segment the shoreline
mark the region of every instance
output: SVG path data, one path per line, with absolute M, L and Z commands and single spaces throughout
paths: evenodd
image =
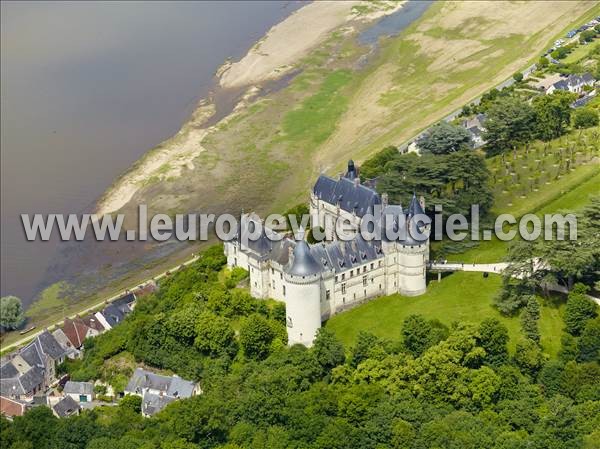
M 333 32 L 342 27 L 368 23 L 395 12 L 402 8 L 407 1 L 387 1 L 376 5 L 362 0 L 346 1 L 321 1 L 310 3 L 295 11 L 282 21 L 275 25 L 253 45 L 244 57 L 235 62 L 226 61 L 216 70 L 213 90 L 210 96 L 200 100 L 190 118 L 181 127 L 177 133 L 148 151 L 112 183 L 95 204 L 94 213 L 102 215 L 116 212 L 129 203 L 137 192 L 150 182 L 181 176 L 185 170 L 194 168 L 193 160 L 207 149 L 202 144 L 204 140 L 217 126 L 244 110 L 247 105 L 261 95 L 257 93 L 265 83 L 276 82 L 293 72 L 296 67 L 296 62 L 315 48 Z M 218 120 L 214 120 L 220 105 L 214 98 L 219 96 L 233 97 L 230 111 Z

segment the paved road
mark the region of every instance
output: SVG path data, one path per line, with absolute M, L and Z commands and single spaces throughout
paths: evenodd
M 151 280 L 144 281 L 146 282 L 139 283 L 127 289 L 105 299 L 68 317 L 73 319 L 77 316 L 84 315 L 97 309 L 104 305 L 113 301 L 123 296 L 129 291 L 134 290 L 141 285 L 144 285 Z M 13 343 L 6 345 L 2 345 L 1 351 L 4 352 L 14 348 L 17 348 L 27 343 L 43 332 L 45 328 L 38 330 L 38 331 L 26 334 L 23 338 Z M 192 258 L 180 264 L 153 277 L 152 280 L 158 280 L 168 275 L 167 274 L 176 270 L 182 266 L 186 266 L 198 260 L 199 256 L 193 256 Z M 53 326 L 58 327 L 62 325 L 64 321 L 62 319 L 47 327 L 51 327 Z

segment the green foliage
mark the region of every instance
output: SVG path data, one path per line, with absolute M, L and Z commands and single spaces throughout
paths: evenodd
M 140 396 L 130 394 L 125 396 L 120 400 L 119 404 L 119 408 L 130 411 L 138 415 L 141 411 L 142 399 Z
M 438 155 L 442 155 L 447 154 L 461 150 L 470 149 L 471 145 L 471 139 L 470 134 L 464 127 L 453 125 L 445 121 L 441 121 L 429 129 L 417 142 L 419 148 L 427 152 Z
M 513 74 L 513 78 L 516 82 L 520 82 L 522 81 L 524 77 L 522 73 L 521 72 L 517 72 Z
M 587 321 L 579 339 L 578 346 L 579 352 L 578 361 L 583 362 L 600 362 L 600 318 L 597 318 Z
M 556 91 L 549 95 L 543 95 L 536 97 L 533 101 L 533 106 L 535 113 L 536 135 L 543 140 L 550 140 L 558 137 L 564 134 L 571 121 L 572 103 L 578 96 L 570 92 L 560 91 Z
M 420 356 L 428 348 L 437 344 L 448 336 L 448 329 L 437 320 L 426 321 L 421 315 L 410 315 L 403 320 L 402 333 L 404 346 L 409 353 L 416 357 Z
M 526 306 L 521 315 L 521 325 L 523 333 L 526 338 L 530 339 L 539 344 L 540 338 L 538 323 L 540 316 L 540 306 L 535 296 L 531 295 L 527 298 Z
M 194 343 L 195 347 L 201 351 L 214 357 L 225 355 L 234 356 L 237 352 L 237 345 L 235 337 L 235 333 L 228 319 L 223 317 L 218 316 L 210 312 L 204 312 L 198 317 L 197 322 L 196 337 Z
M 592 300 L 586 296 L 587 288 L 582 284 L 577 284 L 573 290 L 569 293 L 567 303 L 564 314 L 564 319 L 567 332 L 573 335 L 579 335 L 586 325 L 588 320 L 595 318 L 597 314 L 596 307 Z
M 493 199 L 488 182 L 490 174 L 485 165 L 484 159 L 476 153 L 470 150 L 456 152 L 446 155 L 437 155 L 427 154 L 420 157 L 413 154 L 398 155 L 391 161 L 386 164 L 386 172 L 380 176 L 377 186 L 378 191 L 388 193 L 391 203 L 408 204 L 414 193 L 424 196 L 426 205 L 440 204 L 443 208 L 443 213 L 447 215 L 455 213 L 470 215 L 470 208 L 472 204 L 479 204 L 481 213 L 485 214 L 491 207 Z
M 313 346 L 313 350 L 317 361 L 321 366 L 325 372 L 329 372 L 335 367 L 344 363 L 345 359 L 345 353 L 344 346 L 331 330 L 327 328 L 320 328 L 315 339 Z
M 514 359 L 515 364 L 520 368 L 522 372 L 534 376 L 544 364 L 544 356 L 538 344 L 534 341 L 530 339 L 525 339 L 517 343 Z
M 479 343 L 485 351 L 484 363 L 493 366 L 500 366 L 504 364 L 508 361 L 508 351 L 507 344 L 509 339 L 507 328 L 498 319 L 492 318 L 487 318 L 481 322 L 478 330 L 479 336 Z
M 0 298 L 0 327 L 11 330 L 17 329 L 22 326 L 25 320 L 22 304 L 20 298 L 13 296 L 5 296 Z
M 364 179 L 373 179 L 385 172 L 385 167 L 387 163 L 395 158 L 398 154 L 398 149 L 394 146 L 388 146 L 364 162 L 360 167 L 360 176 Z
M 275 336 L 273 329 L 265 318 L 257 314 L 253 314 L 246 318 L 241 326 L 239 339 L 241 347 L 246 357 L 259 360 L 266 358 L 269 353 L 271 343 Z
M 489 154 L 498 154 L 508 150 L 513 149 L 522 144 L 528 142 L 533 138 L 535 125 L 536 114 L 534 110 L 528 103 L 521 99 L 516 97 L 506 97 L 495 101 L 489 108 L 487 112 L 486 131 L 484 134 L 484 138 L 487 142 L 486 148 Z
M 574 127 L 580 129 L 593 127 L 598 126 L 599 122 L 599 117 L 598 113 L 595 109 L 584 107 L 576 110 L 573 115 L 573 123 Z
M 594 29 L 589 29 L 580 33 L 580 35 L 579 39 L 581 44 L 588 43 L 586 42 L 590 42 L 596 37 L 597 33 L 598 32 Z

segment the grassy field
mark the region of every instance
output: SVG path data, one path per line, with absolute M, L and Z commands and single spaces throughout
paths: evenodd
M 515 344 L 521 336 L 519 317 L 504 317 L 492 306 L 492 300 L 499 290 L 501 283 L 500 275 L 492 275 L 484 279 L 481 273 L 456 272 L 443 278 L 441 282 L 433 281 L 429 283 L 427 293 L 418 297 L 405 297 L 394 295 L 376 299 L 366 304 L 333 317 L 325 325 L 334 331 L 347 347 L 352 346 L 359 331 L 364 330 L 384 338 L 397 340 L 401 339 L 401 328 L 404 318 L 412 314 L 420 314 L 429 319 L 435 318 L 448 325 L 455 321 L 477 323 L 488 317 L 498 318 L 508 328 L 510 337 L 509 350 L 514 352 Z M 563 305 L 560 301 L 545 301 L 540 297 L 542 304 L 539 324 L 541 337 L 541 344 L 548 356 L 555 357 L 560 347 L 560 336 L 563 326 L 560 316 Z

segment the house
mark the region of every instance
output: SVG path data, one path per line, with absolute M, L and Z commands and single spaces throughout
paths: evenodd
M 319 176 L 310 193 L 310 214 L 313 220 L 312 226 L 325 229 L 325 241 L 311 245 L 306 242 L 301 229 L 295 239 L 281 235 L 262 225 L 258 217 L 245 214 L 237 236 L 224 244 L 228 267 L 241 267 L 249 271 L 251 294 L 258 298 L 272 298 L 285 303 L 288 343 L 311 346 L 323 321 L 336 314 L 376 297 L 398 293 L 408 296 L 418 296 L 426 291 L 426 269 L 429 256 L 429 227 L 418 225 L 424 214 L 424 200 L 413 197 L 407 206 L 389 205 L 387 195 L 379 193 L 361 182 L 353 161 L 348 161 L 348 171 L 337 179 L 323 175 Z M 364 218 L 371 219 L 380 237 L 366 240 L 358 231 Z M 334 239 L 335 224 L 338 219 L 345 220 L 348 239 Z M 259 238 L 254 240 L 246 238 L 250 232 L 254 233 L 258 225 L 262 228 Z
M 592 100 L 594 99 L 596 95 L 596 91 L 593 91 L 588 94 L 578 99 L 571 104 L 572 109 L 573 108 L 577 108 L 582 107 L 586 105 Z
M 94 317 L 106 330 L 111 329 L 125 319 L 126 315 L 132 311 L 135 305 L 136 295 L 130 292 L 108 304 L 101 312 L 97 312 Z
M 79 414 L 80 410 L 79 404 L 70 396 L 66 396 L 59 401 L 53 406 L 51 407 L 54 415 L 60 418 L 65 418 L 70 416 Z
M 125 395 L 130 394 L 142 397 L 142 414 L 145 416 L 150 416 L 161 410 L 169 403 L 181 398 L 188 398 L 202 392 L 199 385 L 176 376 L 165 376 L 156 374 L 141 368 L 136 368 L 124 391 Z
M 8 398 L 0 395 L 0 414 L 1 414 L 10 419 L 16 416 L 23 416 L 23 415 L 27 409 L 27 403 L 23 401 L 15 399 Z
M 78 317 L 74 319 L 65 318 L 62 330 L 74 348 L 79 349 L 83 347 L 83 344 L 86 338 L 95 337 L 101 333 L 97 326 L 93 327 L 88 326 L 84 320 Z M 104 329 L 104 326 L 100 325 L 100 329 Z M 92 317 L 95 323 L 97 320 Z
M 68 353 L 51 334 L 46 330 L 41 333 L 30 343 L 15 353 L 11 354 L 7 360 L 0 365 L 0 395 L 13 399 L 19 399 L 30 400 L 33 395 L 48 388 L 56 379 L 56 367 L 64 361 Z
M 81 351 L 73 346 L 73 345 L 61 328 L 59 328 L 52 332 L 53 336 L 56 340 L 66 352 L 66 356 L 71 359 L 73 359 L 81 357 Z
M 483 138 L 483 134 L 486 130 L 484 125 L 487 119 L 486 114 L 480 113 L 473 117 L 462 121 L 461 126 L 463 127 L 470 133 L 474 148 L 479 148 L 485 144 L 485 142 Z
M 90 382 L 83 382 L 67 381 L 63 389 L 63 395 L 72 397 L 76 402 L 92 402 L 94 395 L 94 385 Z
M 571 75 L 553 84 L 547 88 L 546 93 L 550 94 L 558 90 L 567 91 L 574 93 L 580 94 L 584 92 L 584 86 L 588 86 L 592 87 L 595 83 L 594 77 L 590 73 L 586 73 L 582 75 L 574 74 L 576 75 Z

